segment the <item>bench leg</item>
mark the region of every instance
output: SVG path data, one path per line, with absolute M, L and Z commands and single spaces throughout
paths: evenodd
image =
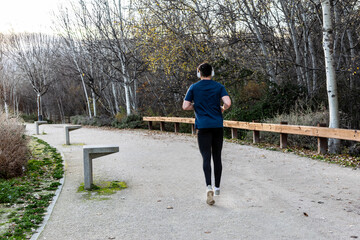
M 70 141 L 69 130 L 67 129 L 65 130 L 66 140 L 66 145 L 70 145 Z
M 37 123 L 35 123 L 36 127 L 36 135 L 39 135 L 39 124 Z
M 90 190 L 93 183 L 92 162 L 92 158 L 90 158 L 89 154 L 85 154 L 84 157 L 84 187 L 86 190 Z

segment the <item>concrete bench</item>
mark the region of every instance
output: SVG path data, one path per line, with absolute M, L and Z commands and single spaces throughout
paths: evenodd
M 65 131 L 66 141 L 66 145 L 70 145 L 70 136 L 69 132 L 75 130 L 79 129 L 82 127 L 79 125 L 68 125 L 70 126 L 66 126 L 64 127 Z
M 93 172 L 92 164 L 92 160 L 96 158 L 100 157 L 114 153 L 119 152 L 119 148 L 118 146 L 110 145 L 91 145 L 87 146 L 84 146 L 83 149 L 84 172 L 84 187 L 86 190 L 90 190 L 93 183 L 93 177 L 92 170 Z
M 36 130 L 36 134 L 39 135 L 39 125 L 46 124 L 47 124 L 47 121 L 35 121 Z

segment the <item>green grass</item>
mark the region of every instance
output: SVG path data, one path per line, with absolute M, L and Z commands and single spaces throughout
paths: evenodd
M 63 167 L 63 161 L 60 154 L 57 151 L 44 141 L 33 137 L 30 142 L 29 147 L 31 153 L 24 176 L 7 180 L 0 179 L 0 239 L 26 239 L 30 237 L 43 220 L 46 209 L 54 196 L 54 193 L 61 184 L 59 181 L 63 176 L 64 172 Z
M 85 200 L 106 200 L 110 199 L 102 196 L 104 196 L 111 195 L 123 189 L 127 188 L 127 184 L 125 182 L 115 181 L 105 181 L 103 182 L 97 183 L 97 185 L 93 184 L 91 185 L 91 189 L 89 190 L 85 190 L 84 187 L 84 183 L 82 183 L 78 189 L 78 192 L 82 193 Z

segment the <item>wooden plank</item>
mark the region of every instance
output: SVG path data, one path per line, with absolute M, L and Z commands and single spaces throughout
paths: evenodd
M 195 122 L 195 118 L 189 118 L 171 117 L 143 117 L 143 121 L 148 121 L 165 122 L 179 123 L 183 123 L 194 124 Z
M 330 138 L 336 138 L 345 140 L 360 141 L 360 130 L 341 129 L 337 128 L 317 127 L 308 126 L 292 125 L 284 125 L 261 123 L 240 122 L 234 121 L 224 121 L 224 127 L 237 128 L 249 130 L 265 131 L 272 132 L 292 134 L 299 135 L 304 135 L 317 137 Z
M 249 130 L 256 131 L 264 131 L 282 133 L 287 134 L 304 135 L 317 137 L 328 138 L 334 138 L 346 140 L 356 141 L 360 141 L 360 130 L 341 129 L 337 128 L 317 127 L 310 126 L 290 125 L 284 125 L 263 123 L 232 121 L 224 120 L 224 127 Z M 196 119 L 192 118 L 167 117 L 143 117 L 143 121 L 171 122 L 176 123 L 183 123 L 194 124 Z

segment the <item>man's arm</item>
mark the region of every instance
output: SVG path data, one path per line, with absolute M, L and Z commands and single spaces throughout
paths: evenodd
M 184 111 L 185 110 L 194 110 L 193 104 L 189 101 L 185 100 L 184 99 L 182 107 Z
M 227 96 L 223 96 L 222 98 L 223 104 L 222 108 L 221 106 L 222 112 L 223 112 L 229 108 L 230 108 L 231 104 L 231 100 L 230 97 L 226 95 Z

